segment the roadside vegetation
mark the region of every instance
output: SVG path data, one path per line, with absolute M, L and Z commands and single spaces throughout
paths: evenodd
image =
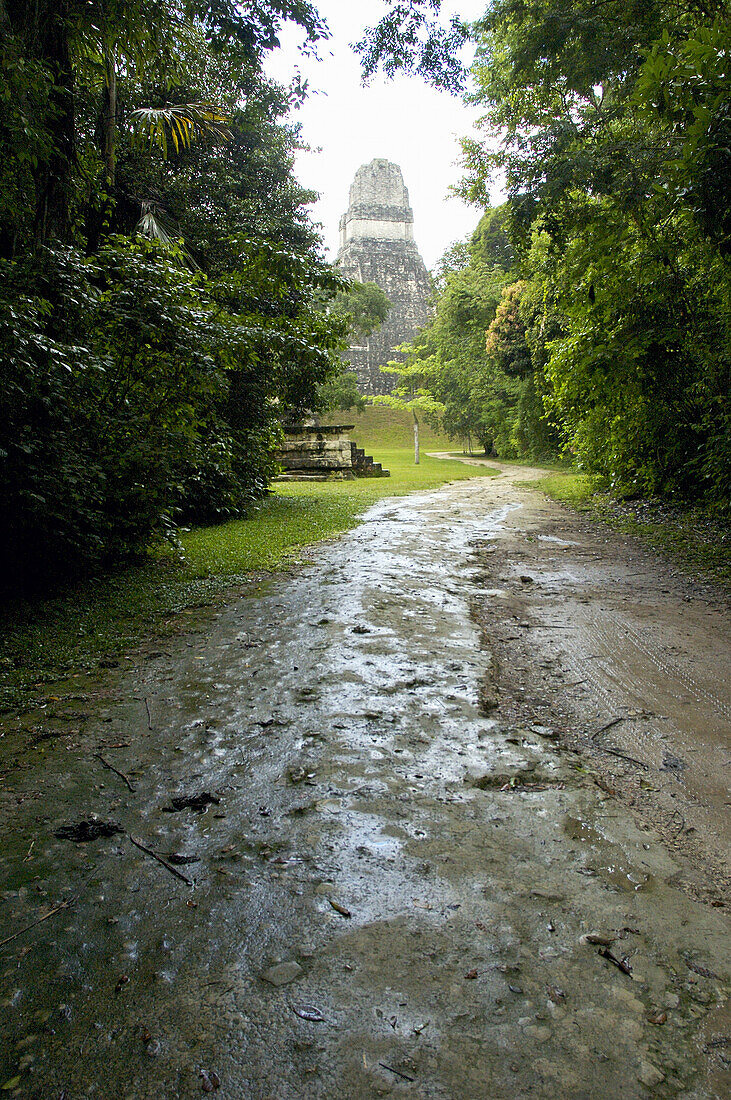
M 241 515 L 264 494 L 277 466 L 275 454 L 283 419 L 320 406 L 340 373 L 349 330 L 385 306 L 377 287 L 350 307 L 346 284 L 324 257 L 321 237 L 307 209 L 316 197 L 297 182 L 292 168 L 300 137 L 288 114 L 305 93 L 298 79 L 285 88 L 265 77 L 265 62 L 284 23 L 297 24 L 309 49 L 329 35 L 314 6 L 305 0 L 223 3 L 99 0 L 40 0 L 0 6 L 0 98 L 5 106 L 0 135 L 0 441 L 1 591 L 47 594 L 56 584 L 132 562 L 181 524 L 219 522 Z
M 726 521 L 716 519 L 704 510 L 658 499 L 620 499 L 610 491 L 605 478 L 566 470 L 552 472 L 542 479 L 525 484 L 528 488 L 542 492 L 551 499 L 599 520 L 616 530 L 636 536 L 651 547 L 669 557 L 683 570 L 702 582 L 707 581 L 731 588 L 731 531 Z
M 437 273 L 435 318 L 415 339 L 399 372 L 399 396 L 428 409 L 438 426 L 503 458 L 549 459 L 567 453 L 583 473 L 602 476 L 618 499 L 640 496 L 682 503 L 726 523 L 731 517 L 731 74 L 728 63 L 731 17 L 727 0 L 604 0 L 492 0 L 481 19 L 460 31 L 476 45 L 471 101 L 481 110 L 480 135 L 463 141 L 465 173 L 460 192 L 480 209 L 489 207 L 491 185 L 505 180 L 508 203 L 485 213 L 472 237 L 448 251 Z M 359 46 L 367 71 L 416 72 L 441 87 L 460 88 L 454 48 L 458 25 L 446 33 L 428 11 L 441 5 L 394 3 Z

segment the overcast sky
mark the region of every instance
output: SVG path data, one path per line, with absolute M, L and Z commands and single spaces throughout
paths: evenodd
M 313 151 L 299 154 L 296 171 L 301 183 L 322 196 L 313 211 L 315 220 L 322 223 L 329 257 L 335 259 L 338 219 L 347 207 L 349 188 L 358 166 L 380 156 L 400 164 L 415 216 L 415 237 L 426 264 L 431 268 L 453 241 L 464 238 L 476 225 L 481 212 L 448 195 L 449 187 L 459 180 L 459 138 L 471 132 L 477 111 L 462 104 L 459 98 L 427 87 L 420 79 L 399 77 L 392 81 L 376 78 L 367 88 L 361 84 L 359 62 L 349 45 L 360 37 L 363 27 L 375 23 L 388 8 L 384 0 L 318 0 L 317 7 L 329 25 L 334 37 L 320 47 L 320 62 L 302 57 L 297 48 L 299 36 L 286 31 L 282 36 L 282 48 L 273 55 L 267 67 L 272 77 L 287 83 L 297 67 L 310 82 L 311 96 L 294 115 L 303 125 L 303 137 Z M 485 0 L 459 0 L 458 4 L 445 3 L 445 11 L 453 8 L 466 18 L 476 18 L 484 12 Z M 497 191 L 492 201 L 501 201 Z

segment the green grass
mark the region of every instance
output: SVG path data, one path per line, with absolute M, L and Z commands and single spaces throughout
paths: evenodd
M 368 406 L 361 414 L 353 411 L 338 413 L 338 420 L 345 424 L 355 424 L 350 436 L 379 462 L 381 450 L 391 451 L 411 448 L 413 454 L 413 419 L 409 412 L 401 411 L 384 406 Z M 456 443 L 444 434 L 435 431 L 422 420 L 419 428 L 420 446 L 422 450 L 437 450 L 446 451 L 452 449 Z
M 569 471 L 561 472 L 556 471 L 535 482 L 518 483 L 525 487 L 535 489 L 543 492 L 552 499 L 581 510 L 588 506 L 601 483 L 601 479 L 596 476 Z
M 214 527 L 196 529 L 181 534 L 182 557 L 171 550 L 146 563 L 79 584 L 52 599 L 7 608 L 0 623 L 0 708 L 11 710 L 21 707 L 48 683 L 69 677 L 69 685 L 78 687 L 79 674 L 97 667 L 100 660 L 116 660 L 143 641 L 164 638 L 204 617 L 233 590 L 241 591 L 259 573 L 290 568 L 304 547 L 352 528 L 369 505 L 381 498 L 437 488 L 447 482 L 497 472 L 423 456 L 419 467 L 414 466 L 412 449 L 378 450 L 378 458 L 392 473 L 392 477 L 339 482 L 282 483 L 244 519 Z

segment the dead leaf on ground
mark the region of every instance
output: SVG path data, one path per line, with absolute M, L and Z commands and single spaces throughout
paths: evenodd
M 220 1088 L 221 1083 L 219 1077 L 215 1071 L 201 1070 L 199 1076 L 202 1082 L 201 1087 L 202 1091 L 208 1093 L 212 1092 Z
M 62 826 L 57 829 L 54 834 L 58 839 L 66 839 L 78 843 L 86 843 L 101 838 L 107 838 L 125 831 L 117 822 L 105 821 L 92 814 L 87 818 L 76 823 Z
M 297 1005 L 292 1007 L 293 1012 L 301 1019 L 311 1022 L 324 1022 L 325 1017 L 322 1013 L 316 1006 L 308 1005 Z
M 207 792 L 202 792 L 195 795 L 184 795 L 176 796 L 172 798 L 169 806 L 163 807 L 163 812 L 170 813 L 178 812 L 187 809 L 193 809 L 197 814 L 202 814 L 206 812 L 209 805 L 219 805 L 221 800 L 216 796 Z
M 351 918 L 352 914 L 350 910 L 340 904 L 332 899 L 328 899 L 331 906 L 335 911 L 341 915 L 346 918 Z

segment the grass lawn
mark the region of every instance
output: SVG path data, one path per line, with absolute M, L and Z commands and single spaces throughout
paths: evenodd
M 336 414 L 338 421 L 344 424 L 354 424 L 350 436 L 361 447 L 365 447 L 368 453 L 377 452 L 374 456 L 379 461 L 381 450 L 390 451 L 411 448 L 413 454 L 413 421 L 411 413 L 390 408 L 386 406 L 368 406 L 361 412 L 344 412 Z M 419 429 L 420 445 L 423 450 L 434 450 L 447 451 L 455 448 L 455 442 L 443 433 L 437 432 L 422 420 Z M 335 423 L 335 415 L 331 419 Z
M 555 470 L 537 482 L 522 482 L 518 483 L 527 488 L 536 489 L 543 492 L 552 499 L 569 505 L 580 510 L 586 508 L 601 484 L 601 479 L 595 476 L 568 470 Z
M 496 473 L 486 468 L 467 467 L 453 461 L 433 459 L 424 454 L 417 468 L 410 446 L 386 450 L 376 448 L 376 457 L 393 474 L 390 478 L 358 479 L 354 481 L 285 483 L 275 485 L 273 494 L 252 509 L 248 518 L 213 527 L 195 529 L 181 534 L 181 556 L 168 551 L 143 565 L 83 582 L 50 600 L 6 609 L 2 619 L 0 635 L 0 708 L 13 709 L 31 697 L 27 693 L 68 674 L 97 667 L 100 660 L 115 659 L 146 638 L 170 635 L 225 598 L 227 591 L 250 581 L 252 574 L 290 568 L 303 547 L 349 529 L 372 503 L 383 497 L 436 488 L 450 481 Z

